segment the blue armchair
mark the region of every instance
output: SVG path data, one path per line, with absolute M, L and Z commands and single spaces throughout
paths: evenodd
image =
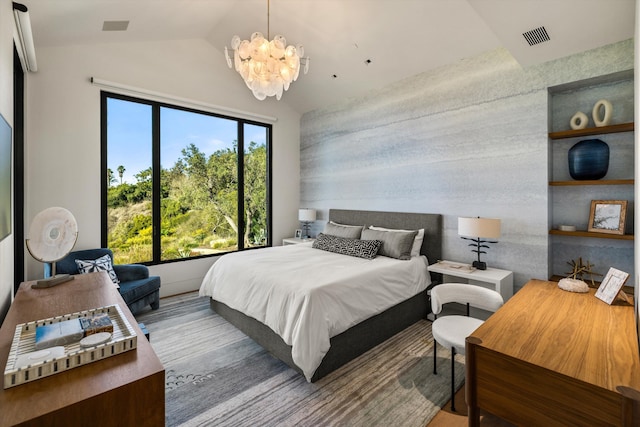
M 161 285 L 161 281 L 159 276 L 149 276 L 149 270 L 145 265 L 137 264 L 124 264 L 112 266 L 119 280 L 119 290 L 122 297 L 128 306 L 132 313 L 136 313 L 148 305 L 154 310 L 159 309 L 159 289 Z M 70 253 L 64 258 L 56 262 L 56 274 L 80 274 L 75 260 L 94 260 L 107 254 L 109 255 L 113 264 L 113 254 L 111 250 L 106 248 L 93 249 L 76 251 Z M 48 263 L 44 263 L 45 278 L 52 275 L 52 265 Z

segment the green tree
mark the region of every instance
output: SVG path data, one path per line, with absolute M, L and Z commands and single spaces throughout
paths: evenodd
M 249 145 L 248 149 L 244 157 L 244 188 L 245 230 L 244 241 L 246 246 L 252 244 L 261 245 L 266 237 L 267 222 L 266 207 L 267 190 L 266 181 L 267 153 L 265 145 L 259 145 L 252 141 Z
M 203 211 L 211 208 L 225 219 L 234 234 L 238 236 L 237 215 L 238 180 L 237 169 L 237 141 L 234 141 L 233 147 L 216 151 L 208 158 L 192 143 L 182 151 L 183 157 L 179 160 L 171 173 L 174 177 L 179 174 L 183 177 L 175 188 L 178 192 L 182 204 Z M 266 225 L 266 147 L 251 141 L 244 155 L 244 207 L 245 229 L 242 237 L 245 246 L 264 243 Z
M 161 208 L 161 242 L 163 259 L 173 259 L 191 255 L 203 250 L 233 250 L 241 236 L 245 247 L 265 244 L 267 224 L 266 201 L 267 154 L 265 146 L 251 142 L 244 151 L 244 215 L 245 229 L 243 235 L 239 236 L 237 216 L 238 190 L 237 145 L 235 141 L 233 147 L 219 150 L 207 157 L 197 146 L 191 144 L 182 150 L 182 155 L 170 169 L 161 169 L 160 174 Z M 120 185 L 108 187 L 109 243 L 117 259 L 129 262 L 142 262 L 150 259 L 153 234 L 151 204 L 153 188 L 153 173 L 150 167 L 135 174 L 136 184 L 123 183 L 124 166 L 117 169 L 121 179 Z
M 207 159 L 197 146 L 191 144 L 181 151 L 183 156 L 176 162 L 176 169 L 182 171 L 185 179 L 181 182 L 180 195 L 183 199 L 182 204 L 196 209 L 203 210 L 209 205 L 219 214 L 223 216 L 236 235 L 238 231 L 237 222 L 237 144 L 231 149 L 218 150 Z
M 152 196 L 153 187 L 152 178 L 152 168 L 150 167 L 134 175 L 137 181 L 136 188 L 134 192 L 135 196 L 135 201 L 151 200 Z
M 107 175 L 108 185 L 109 187 L 116 181 L 113 170 L 109 168 L 107 170 Z
M 123 165 L 119 165 L 117 168 L 118 173 L 120 180 L 120 184 L 122 184 L 123 180 L 123 175 L 126 169 L 125 168 Z

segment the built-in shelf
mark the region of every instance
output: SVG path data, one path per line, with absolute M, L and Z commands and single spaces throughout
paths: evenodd
M 549 138 L 553 140 L 587 136 L 605 134 L 627 132 L 634 131 L 634 122 L 624 123 L 600 127 L 596 127 L 574 130 L 569 130 L 553 132 L 549 132 Z
M 611 179 L 607 180 L 581 180 L 559 181 L 550 181 L 549 184 L 551 186 L 576 186 L 599 185 L 634 185 L 634 179 Z
M 606 233 L 591 232 L 578 230 L 576 231 L 565 231 L 553 229 L 549 231 L 549 234 L 558 235 L 577 237 L 602 238 L 608 239 L 627 240 L 634 240 L 634 235 L 629 234 L 621 235 Z

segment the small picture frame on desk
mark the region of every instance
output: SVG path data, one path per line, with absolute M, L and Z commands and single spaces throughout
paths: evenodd
M 294 237 L 300 239 L 302 236 L 302 231 L 301 229 L 297 229 L 296 228 Z
M 618 295 L 621 294 L 622 298 L 628 302 L 629 302 L 627 296 L 621 289 L 628 279 L 629 274 L 620 270 L 614 268 L 610 268 L 607 274 L 601 283 L 595 294 L 595 296 L 610 305 L 611 305 Z
M 593 232 L 623 235 L 625 230 L 625 223 L 627 207 L 627 200 L 592 200 L 591 205 L 588 226 L 588 231 Z

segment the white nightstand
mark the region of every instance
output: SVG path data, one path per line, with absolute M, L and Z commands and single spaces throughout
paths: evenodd
M 459 263 L 450 261 L 440 261 L 427 267 L 429 271 L 444 274 L 443 283 L 451 282 L 466 283 L 481 286 L 495 290 L 501 294 L 505 302 L 513 295 L 513 272 L 494 268 L 488 268 L 485 270 L 478 270 L 473 268 L 468 264 Z
M 308 242 L 312 242 L 316 239 L 312 238 L 303 239 L 301 238 L 292 237 L 288 238 L 285 238 L 281 241 L 283 246 L 288 245 L 304 243 Z

